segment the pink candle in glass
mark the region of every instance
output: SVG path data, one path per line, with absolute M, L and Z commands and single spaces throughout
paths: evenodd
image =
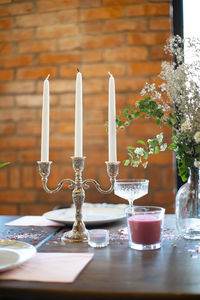
M 160 242 L 162 221 L 159 216 L 148 214 L 137 214 L 139 215 L 130 216 L 128 219 L 129 227 L 133 243 L 146 245 L 155 244 L 159 242 Z

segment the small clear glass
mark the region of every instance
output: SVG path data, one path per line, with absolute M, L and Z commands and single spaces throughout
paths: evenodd
M 93 229 L 88 231 L 88 243 L 91 247 L 98 248 L 106 247 L 109 243 L 109 232 L 108 230 L 100 229 Z
M 126 209 L 126 215 L 127 219 L 128 231 L 129 244 L 132 249 L 141 250 L 150 250 L 159 249 L 161 246 L 162 235 L 164 220 L 165 209 L 161 207 L 151 206 L 133 206 L 135 207 L 130 207 Z

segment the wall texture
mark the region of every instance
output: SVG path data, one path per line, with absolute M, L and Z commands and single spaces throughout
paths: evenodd
M 63 191 L 53 195 L 48 195 L 43 191 L 36 162 L 40 157 L 40 142 L 42 95 L 43 80 L 50 73 L 51 108 L 50 143 L 50 158 L 53 162 L 49 183 L 49 187 L 55 187 L 58 181 L 64 177 L 73 178 L 74 174 L 72 170 L 70 157 L 73 153 L 74 139 L 74 104 L 76 71 L 78 67 L 83 74 L 84 108 L 84 153 L 87 158 L 83 178 L 95 178 L 106 188 L 109 184 L 105 164 L 107 157 L 107 136 L 104 125 L 107 119 L 108 89 L 108 71 L 112 73 L 116 80 L 116 91 L 117 111 L 134 103 L 140 98 L 139 93 L 146 81 L 152 81 L 160 71 L 160 63 L 165 57 L 162 48 L 171 31 L 170 2 L 160 0 L 31 0 L 0 0 L 0 158 L 0 162 L 11 161 L 10 165 L 0 170 L 0 214 L 41 214 L 58 205 L 69 205 L 71 201 L 71 191 Z M 166 206 L 168 212 L 172 212 L 174 203 L 174 183 L 173 156 L 169 151 L 152 157 L 149 167 L 145 170 L 141 168 L 135 169 L 125 167 L 121 164 L 119 178 L 137 177 L 150 179 L 149 195 L 141 199 L 140 203 Z M 135 144 L 137 140 L 153 137 L 159 130 L 152 121 L 136 120 L 129 129 L 118 134 L 118 158 L 121 162 L 127 157 L 126 146 Z M 122 202 L 122 200 L 112 194 L 108 196 L 101 195 L 93 187 L 86 192 L 86 202 Z M 165 128 L 166 140 L 170 141 L 170 134 Z

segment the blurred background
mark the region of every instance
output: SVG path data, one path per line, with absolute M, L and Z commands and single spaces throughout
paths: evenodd
M 0 170 L 0 214 L 20 215 L 41 214 L 52 209 L 56 206 L 64 206 L 72 204 L 71 191 L 65 190 L 50 196 L 43 189 L 36 162 L 40 159 L 41 122 L 43 81 L 50 73 L 50 158 L 53 162 L 49 179 L 49 187 L 55 187 L 62 178 L 74 178 L 70 156 L 74 153 L 74 119 L 75 79 L 78 67 L 83 77 L 84 127 L 84 154 L 86 158 L 83 179 L 92 178 L 98 180 L 105 189 L 109 184 L 105 163 L 108 159 L 107 134 L 105 128 L 108 112 L 108 71 L 115 76 L 117 112 L 129 105 L 134 105 L 137 100 L 142 99 L 140 92 L 146 82 L 157 82 L 157 76 L 161 69 L 161 61 L 168 59 L 163 52 L 163 46 L 173 30 L 172 21 L 172 2 L 164 0 L 53 0 L 0 0 L 0 143 L 0 162 L 8 161 L 12 163 Z M 121 162 L 118 178 L 146 178 L 150 180 L 149 194 L 137 201 L 141 204 L 164 206 L 169 214 L 174 211 L 175 176 L 173 154 L 168 150 L 161 154 L 152 156 L 148 169 L 124 167 L 123 162 L 127 157 L 127 146 L 134 146 L 138 140 L 151 138 L 162 131 L 166 142 L 170 143 L 170 132 L 165 128 L 160 129 L 153 121 L 138 119 L 127 129 L 119 132 L 117 137 L 118 151 L 118 158 Z M 102 195 L 92 187 L 86 191 L 86 202 L 127 203 L 113 194 Z

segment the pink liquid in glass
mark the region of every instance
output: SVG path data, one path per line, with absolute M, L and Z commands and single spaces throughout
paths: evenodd
M 132 242 L 139 244 L 146 245 L 155 244 L 160 242 L 161 230 L 161 225 L 162 219 L 161 221 L 160 216 L 153 215 L 149 215 L 141 214 L 142 215 L 137 215 L 129 217 L 128 219 L 131 237 L 132 237 Z

